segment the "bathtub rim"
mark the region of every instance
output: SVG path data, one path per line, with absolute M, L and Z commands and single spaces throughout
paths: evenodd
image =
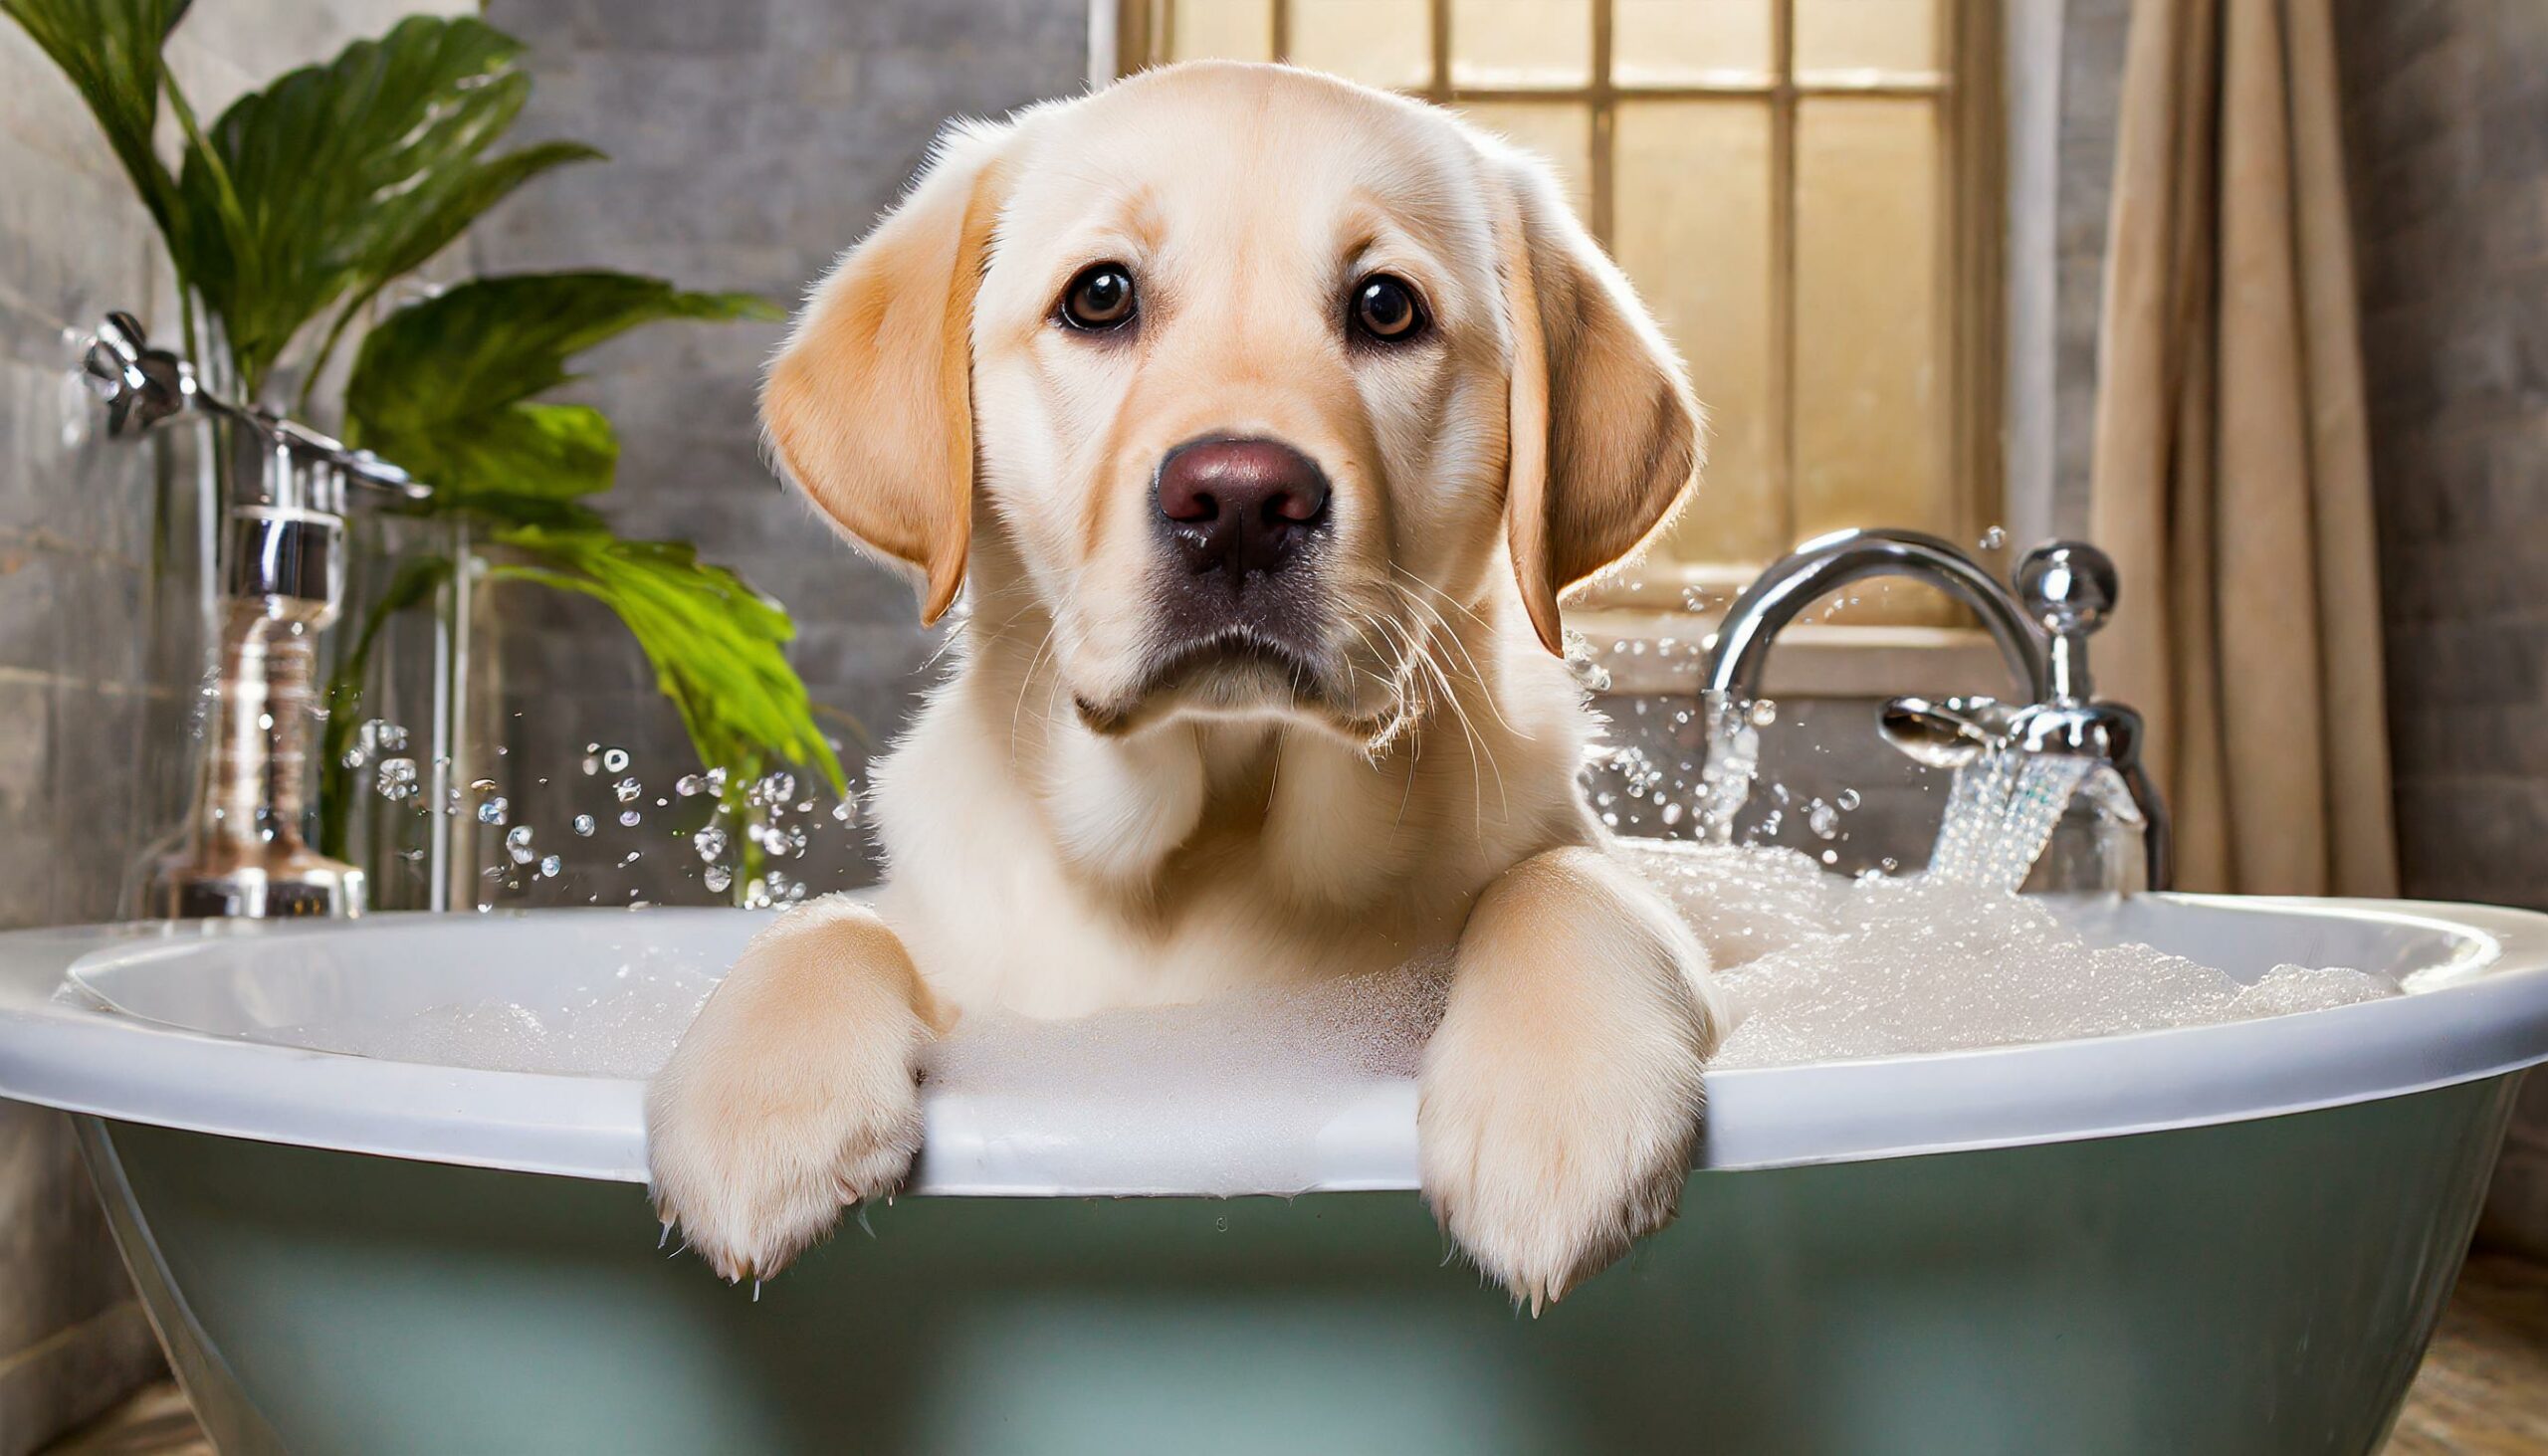
M 2154 899 L 2196 907 L 2405 925 L 2479 943 L 2439 986 L 2394 999 L 2241 1022 L 2056 1042 L 1714 1073 L 1699 1168 L 1729 1170 L 1830 1163 L 2107 1138 L 2251 1120 L 2397 1097 L 2515 1072 L 2548 1060 L 2548 915 L 2486 906 L 2391 901 L 2169 895 Z M 245 1041 L 122 1016 L 55 995 L 69 961 L 136 930 L 128 925 L 0 934 L 0 1097 L 108 1119 L 318 1148 L 605 1181 L 645 1182 L 642 1084 L 631 1080 L 428 1066 Z M 1209 1185 L 1163 1144 L 1140 1174 L 1089 1180 L 1066 1144 L 1031 1145 L 1004 1136 L 996 1109 L 945 1094 L 927 1098 L 927 1144 L 911 1193 L 994 1196 L 1187 1195 Z M 1414 1083 L 1397 1079 L 1363 1088 L 1319 1136 L 1315 1174 L 1299 1186 L 1218 1190 L 1233 1195 L 1415 1188 Z M 527 913 L 624 916 L 624 910 Z

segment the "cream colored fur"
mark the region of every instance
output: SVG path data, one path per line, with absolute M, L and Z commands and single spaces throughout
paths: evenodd
M 729 1279 L 771 1274 L 858 1201 L 897 1187 L 917 1144 L 916 1063 L 932 1027 L 989 1006 L 1045 1017 L 1191 1000 L 1275 980 L 1390 970 L 1424 947 L 1457 942 L 1449 1009 L 1423 1061 L 1419 1131 L 1425 1193 L 1462 1250 L 1536 1309 L 1671 1216 L 1700 1114 L 1701 1070 L 1723 1023 L 1701 948 L 1651 889 L 1606 856 L 1574 782 L 1591 722 L 1555 647 L 1557 593 L 1630 552 L 1674 511 L 1696 470 L 1698 419 L 1678 366 L 1623 282 L 1575 223 L 1542 167 L 1434 108 L 1290 69 L 1214 64 L 1171 68 L 951 136 L 909 198 L 818 288 L 770 374 L 763 410 L 785 471 L 853 541 L 914 571 L 931 615 L 967 589 L 957 668 L 878 772 L 873 800 L 889 871 L 872 911 L 835 899 L 790 912 L 750 945 L 649 1092 L 650 1153 L 660 1210 Z M 1311 456 L 1332 480 L 1333 533 L 1320 569 L 1341 680 L 1324 697 L 1241 678 L 1149 690 L 1152 472 L 1169 447 L 1205 435 L 1270 435 Z M 1342 337 L 1345 287 L 1377 270 L 1412 281 L 1434 320 L 1418 347 L 1357 350 Z M 1052 319 L 1066 281 L 1096 261 L 1128 263 L 1142 286 L 1138 333 L 1098 342 Z

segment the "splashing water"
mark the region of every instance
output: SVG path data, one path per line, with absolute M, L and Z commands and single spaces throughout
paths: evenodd
M 2058 754 L 2035 754 L 1995 746 L 1956 770 L 1927 875 L 1938 882 L 2013 892 L 2023 884 L 2078 787 L 2095 764 L 2087 758 Z
M 739 862 L 744 843 L 770 861 L 807 860 L 829 844 L 849 849 L 851 863 L 824 866 L 841 889 L 865 882 L 853 870 L 864 847 L 857 786 L 848 784 L 836 802 L 818 790 L 799 796 L 797 779 L 782 769 L 754 781 L 729 803 L 730 773 L 723 767 L 676 776 L 671 795 L 649 796 L 633 756 L 624 748 L 588 742 L 580 760 L 590 808 L 578 808 L 555 832 L 571 836 L 570 854 L 546 853 L 495 778 L 475 778 L 450 788 L 447 802 L 435 803 L 425 788 L 425 769 L 409 756 L 375 757 L 407 741 L 406 728 L 377 720 L 365 724 L 344 757 L 347 767 L 373 767 L 372 788 L 381 800 L 415 814 L 472 822 L 490 832 L 483 838 L 455 837 L 482 883 L 476 908 L 491 913 L 505 896 L 545 904 L 576 897 L 586 904 L 644 905 L 646 892 L 628 881 L 658 842 L 683 851 L 652 860 L 711 897 L 739 899 L 752 909 L 800 902 L 827 889 L 819 874 L 791 875 L 773 866 L 746 879 Z M 537 777 L 536 785 L 564 788 L 578 781 Z M 409 862 L 421 862 L 424 849 L 399 850 Z M 450 759 L 436 758 L 436 770 L 449 768 Z
M 1735 1068 L 1960 1049 L 2240 1019 L 2398 994 L 2394 980 L 2349 970 L 2280 966 L 2253 982 L 2142 945 L 2092 945 L 2043 904 L 2015 896 L 2093 764 L 2001 749 L 1956 772 L 1928 873 L 1900 880 L 1835 876 L 1796 851 L 1731 844 L 1761 774 L 1762 730 L 1779 723 L 1778 705 L 1707 696 L 1699 708 L 1700 761 L 1659 764 L 1634 747 L 1610 754 L 1626 793 L 1671 826 L 1687 811 L 1701 844 L 1623 840 L 1615 851 L 1663 890 L 1709 947 L 1736 1019 L 1714 1065 Z M 1158 1090 L 1228 1075 L 1281 1082 L 1292 1099 L 1320 1107 L 1297 1080 L 1406 1075 L 1438 1012 L 1447 956 L 1434 951 L 1392 977 L 1246 993 L 1208 1006 L 1115 1012 L 1060 1025 L 986 1013 L 933 1054 L 932 1079 L 943 1088 L 1023 1103 L 1053 1092 L 1174 1105 Z M 636 995 L 606 984 L 577 1006 L 451 1005 L 394 1026 L 295 1029 L 305 1044 L 359 1054 L 533 1071 L 644 1076 L 665 1056 L 714 981 L 671 978 Z M 676 818 L 680 801 L 707 798 L 679 829 L 660 821 L 639 839 L 577 813 L 570 832 L 625 869 L 659 836 L 710 895 L 738 888 L 740 844 L 757 847 L 770 863 L 739 887 L 748 905 L 782 905 L 818 892 L 798 866 L 819 832 L 846 832 L 860 817 L 854 790 L 826 814 L 782 771 L 751 783 L 729 804 L 724 771 L 681 776 L 658 819 Z M 1771 782 L 1767 835 L 1785 814 L 1811 834 L 1822 865 L 1860 795 L 1850 789 L 1810 797 Z M 582 764 L 598 809 L 638 831 L 643 785 L 626 750 L 590 744 Z M 509 826 L 492 872 L 510 890 L 561 876 L 560 857 L 540 854 L 530 824 Z M 409 758 L 377 758 L 380 793 L 430 814 Z M 404 730 L 366 724 L 360 754 L 404 747 Z
M 1733 838 L 1736 820 L 1748 801 L 1760 768 L 1760 728 L 1776 723 L 1777 705 L 1767 700 L 1746 704 L 1714 689 L 1701 693 L 1706 747 L 1696 797 L 1695 814 L 1702 841 L 1727 845 Z

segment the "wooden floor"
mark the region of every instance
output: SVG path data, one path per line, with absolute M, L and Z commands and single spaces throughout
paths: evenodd
M 2548 1266 L 2498 1254 L 2472 1256 L 2384 1456 L 2548 1456 Z M 43 1456 L 215 1456 L 172 1383 L 151 1386 L 91 1427 L 51 1447 Z
M 2471 1257 L 2387 1449 L 2388 1456 L 2548 1456 L 2548 1266 L 2507 1256 L 2482 1253 Z

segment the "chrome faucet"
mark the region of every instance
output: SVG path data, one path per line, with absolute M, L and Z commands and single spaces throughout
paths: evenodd
M 358 491 L 384 501 L 413 504 L 431 496 L 400 469 L 263 410 L 226 402 L 201 385 L 188 362 L 150 344 L 135 318 L 114 312 L 92 334 L 82 373 L 106 408 L 108 436 L 125 439 L 177 421 L 208 420 L 226 486 L 209 628 L 218 643 L 208 664 L 211 711 L 193 810 L 175 845 L 149 865 L 141 912 L 167 918 L 349 916 L 365 908 L 365 880 L 361 869 L 317 853 L 303 838 L 302 819 L 317 636 L 334 623 L 343 599 L 345 513 Z
M 1718 632 L 1706 683 L 1712 703 L 1743 706 L 1758 699 L 1770 652 L 1778 635 L 1814 601 L 1845 585 L 1876 576 L 1905 576 L 1937 585 L 1972 608 L 1999 645 L 2024 700 L 2017 706 L 1986 698 L 1896 698 L 1880 711 L 1879 730 L 1896 748 L 1928 766 L 1955 768 L 1992 750 L 2083 757 L 2111 774 L 2091 771 L 2085 791 L 2109 812 L 2141 829 L 2147 889 L 2168 889 L 2173 873 L 2168 814 L 2142 758 L 2143 721 L 2129 707 L 2095 700 L 2087 662 L 2087 638 L 2102 626 L 2114 607 L 2119 587 L 2110 558 L 2085 542 L 2053 542 L 2030 551 L 2018 565 L 2014 592 L 1954 545 L 1925 533 L 1892 529 L 1843 530 L 1815 538 L 1765 570 L 1735 601 Z

